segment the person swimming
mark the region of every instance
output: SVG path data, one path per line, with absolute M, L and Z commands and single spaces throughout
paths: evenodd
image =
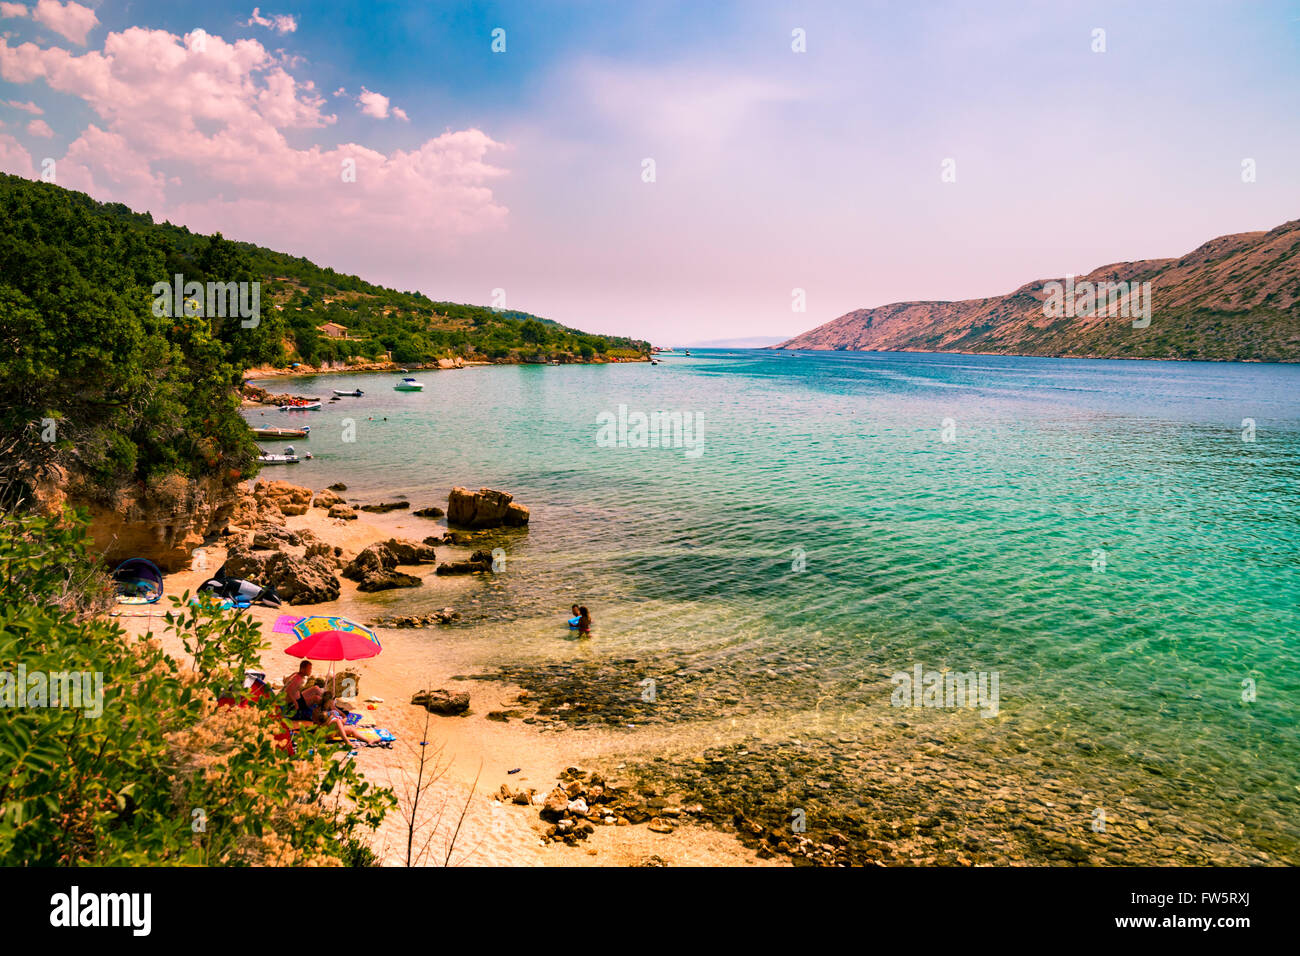
M 584 606 L 579 606 L 579 616 L 577 628 L 580 635 L 590 635 L 591 625 L 591 621 L 588 609 Z

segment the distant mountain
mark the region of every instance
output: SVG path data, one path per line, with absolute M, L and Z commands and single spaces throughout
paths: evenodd
M 903 302 L 851 312 L 773 347 L 785 349 L 983 353 L 1044 356 L 1300 362 L 1300 219 L 1267 231 L 1220 236 L 1179 259 L 1142 260 L 1102 266 L 1083 276 L 1030 282 L 1008 295 L 951 302 Z M 1150 305 L 1149 320 L 1141 317 L 1142 305 Z

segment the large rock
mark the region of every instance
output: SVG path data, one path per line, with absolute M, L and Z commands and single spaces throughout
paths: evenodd
M 357 513 L 350 507 L 343 504 L 337 504 L 330 507 L 327 515 L 329 518 L 347 520 L 357 520 Z
M 569 796 L 563 788 L 557 786 L 547 796 L 540 811 L 540 815 L 543 820 L 554 822 L 559 820 L 567 814 L 569 803 Z
M 254 498 L 272 505 L 284 515 L 305 515 L 313 496 L 312 489 L 301 486 L 297 486 L 285 481 L 278 480 L 267 483 L 256 482 L 252 491 Z
M 328 489 L 326 489 L 316 493 L 312 506 L 318 508 L 327 509 L 345 503 L 345 498 Z
M 269 551 L 251 551 L 237 545 L 229 551 L 225 567 L 228 577 L 247 579 L 259 585 L 272 587 L 285 603 L 292 605 L 321 603 L 336 600 L 340 593 L 340 582 L 335 574 L 332 559 L 317 555 L 299 557 L 283 550 Z
M 360 582 L 367 576 L 379 572 L 394 570 L 398 563 L 397 556 L 384 544 L 372 544 L 363 549 L 347 566 L 342 573 L 345 578 Z
M 468 692 L 459 691 L 455 692 L 439 689 L 418 691 L 413 697 L 411 704 L 423 706 L 431 713 L 447 715 L 461 714 L 468 710 L 470 700 Z
M 417 543 L 406 539 L 394 538 L 384 542 L 384 546 L 396 557 L 396 563 L 402 565 L 414 565 L 424 563 L 432 563 L 437 559 L 434 548 L 426 544 Z
M 358 582 L 358 590 L 365 592 L 372 592 L 400 588 L 422 586 L 421 578 L 395 571 L 398 562 L 398 555 L 385 544 L 371 544 L 346 566 L 342 573 L 344 577 Z
M 277 525 L 263 523 L 256 528 L 252 540 L 252 548 L 256 550 L 280 550 L 285 546 L 296 547 L 303 543 L 299 534 Z
M 399 571 L 378 571 L 366 575 L 358 584 L 358 590 L 364 592 L 374 592 L 393 589 L 418 587 L 422 585 L 422 579 Z
M 472 492 L 463 487 L 454 487 L 449 494 L 447 513 L 448 524 L 468 528 L 516 527 L 527 525 L 530 513 L 526 507 L 513 504 L 513 496 L 509 493 L 481 487 L 478 492 Z

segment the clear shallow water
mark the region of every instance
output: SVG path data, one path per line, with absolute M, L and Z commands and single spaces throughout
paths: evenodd
M 1139 800 L 1167 818 L 1170 838 L 1196 824 L 1247 855 L 1213 858 L 1300 862 L 1300 670 L 1297 601 L 1300 590 L 1300 367 L 931 355 L 702 351 L 651 364 L 491 368 L 419 373 L 424 393 L 394 393 L 392 375 L 322 376 L 277 384 L 302 395 L 361 386 L 368 394 L 314 412 L 250 414 L 258 424 L 312 423 L 312 462 L 268 473 L 317 487 L 343 479 L 353 495 L 376 500 L 404 492 L 416 506 L 441 504 L 451 484 L 505 488 L 534 511 L 531 532 L 506 539 L 507 571 L 487 581 L 464 582 L 454 599 L 433 589 L 367 598 L 374 606 L 414 613 L 451 602 L 471 618 L 466 628 L 438 631 L 435 639 L 464 641 L 520 679 L 573 670 L 561 694 L 586 691 L 608 704 L 592 722 L 672 725 L 678 746 L 696 751 L 718 737 L 718 717 L 763 739 L 846 737 L 819 758 L 838 766 L 835 786 L 852 787 L 860 745 L 904 759 L 915 725 L 930 727 L 955 758 L 994 754 L 994 765 L 967 768 L 986 790 L 1001 775 L 1030 790 L 1047 780 L 1102 806 Z M 889 674 L 923 667 L 1000 673 L 1000 716 L 891 708 Z M 682 411 L 702 417 L 702 450 L 599 447 L 596 416 L 624 404 L 632 411 Z M 557 625 L 575 600 L 592 606 L 597 639 L 578 645 Z M 640 679 L 655 677 L 658 702 L 642 706 Z M 342 442 L 345 417 L 356 421 L 356 442 Z M 1241 701 L 1247 678 L 1256 682 L 1257 701 Z M 1246 418 L 1255 421 L 1256 441 L 1241 440 Z M 1187 860 L 1174 847 L 1154 858 Z

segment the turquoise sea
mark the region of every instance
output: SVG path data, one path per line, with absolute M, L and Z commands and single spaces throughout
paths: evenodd
M 776 827 L 793 806 L 855 846 L 851 860 L 1300 863 L 1300 366 L 1051 359 L 953 355 L 698 350 L 650 364 L 498 367 L 419 372 L 423 393 L 393 392 L 394 374 L 319 376 L 261 383 L 311 396 L 360 386 L 367 393 L 315 412 L 248 414 L 259 424 L 311 423 L 311 462 L 265 474 L 321 488 L 340 479 L 366 501 L 404 494 L 418 507 L 444 503 L 451 485 L 503 487 L 533 510 L 530 531 L 502 538 L 506 569 L 474 585 L 463 625 L 430 632 L 430 640 L 464 642 L 487 670 L 532 688 L 573 733 L 623 735 L 658 780 Z M 997 716 L 962 707 L 897 707 L 893 674 L 922 670 L 998 674 Z M 608 447 L 597 422 L 625 413 L 679 412 L 694 424 L 691 448 Z M 432 588 L 367 597 L 379 609 L 416 613 L 450 603 Z M 561 624 L 572 602 L 587 603 L 596 622 L 592 641 L 572 642 Z M 653 730 L 658 762 L 636 740 Z

